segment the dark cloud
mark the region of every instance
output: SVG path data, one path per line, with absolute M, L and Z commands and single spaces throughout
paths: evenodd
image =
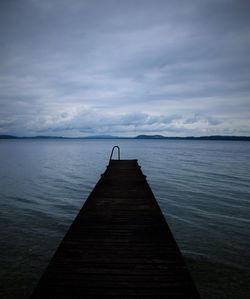
M 75 135 L 103 133 L 112 134 L 121 133 L 125 135 L 150 132 L 160 132 L 165 134 L 194 135 L 231 133 L 249 135 L 250 91 L 249 79 L 250 75 L 250 34 L 249 1 L 217 0 L 197 1 L 157 1 L 139 0 L 121 1 L 107 0 L 103 1 L 29 0 L 19 1 L 13 0 L 0 2 L 0 33 L 2 37 L 0 51 L 0 133 L 7 133 L 29 135 L 41 133 Z

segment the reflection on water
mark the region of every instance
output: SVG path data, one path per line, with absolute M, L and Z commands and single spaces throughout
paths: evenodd
M 186 258 L 195 280 L 204 298 L 246 298 L 250 255 L 249 251 L 250 241 L 249 235 L 250 167 L 250 142 L 216 141 L 130 140 L 3 140 L 0 143 L 0 202 L 1 206 L 0 217 L 1 232 L 0 247 L 1 252 L 0 263 L 0 278 L 4 287 L 3 294 L 4 298 L 27 298 L 69 226 L 105 168 L 113 145 L 120 145 L 122 159 L 138 159 L 172 230 L 181 250 Z

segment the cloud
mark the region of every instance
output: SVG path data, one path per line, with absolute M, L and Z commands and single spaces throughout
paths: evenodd
M 200 115 L 196 114 L 191 116 L 186 116 L 166 114 L 129 113 L 124 114 L 108 113 L 104 113 L 94 109 L 81 106 L 67 111 L 58 109 L 40 111 L 39 116 L 36 114 L 28 114 L 25 118 L 17 117 L 13 120 L 9 119 L 4 122 L 0 122 L 0 133 L 5 132 L 8 127 L 17 135 L 22 135 L 23 131 L 30 133 L 26 135 L 49 135 L 70 136 L 84 136 L 104 134 L 109 134 L 127 136 L 135 136 L 144 133 L 150 134 L 157 133 L 170 136 L 200 135 L 219 132 L 220 134 L 231 133 L 241 134 L 246 131 L 240 131 L 237 127 L 237 122 L 233 124 L 234 130 L 227 129 L 232 119 L 222 119 L 205 115 Z M 246 128 L 249 120 L 241 120 L 241 124 L 240 129 L 244 125 Z
M 26 0 L 22 1 L 2 1 L 0 9 L 0 33 L 2 37 L 0 51 L 0 115 L 1 119 L 0 132 L 27 135 L 45 133 L 75 135 L 104 133 L 113 134 L 120 132 L 124 135 L 135 134 L 142 132 L 162 132 L 166 134 L 219 134 L 225 132 L 243 133 L 249 135 L 250 129 L 250 87 L 249 83 L 250 69 L 250 20 L 247 13 L 250 4 L 246 1 L 164 1 L 118 1 L 108 0 L 104 2 L 77 0 L 71 3 L 63 0 L 48 1 Z

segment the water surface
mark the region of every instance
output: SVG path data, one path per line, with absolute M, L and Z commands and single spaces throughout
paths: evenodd
M 127 159 L 138 159 L 141 166 L 171 228 L 203 298 L 247 298 L 250 263 L 250 240 L 249 236 L 250 226 L 250 142 L 228 141 L 154 140 L 0 140 L 0 225 L 1 229 L 0 248 L 0 277 L 3 287 L 2 298 L 27 298 L 77 213 L 107 165 L 112 145 L 120 145 L 122 158 Z

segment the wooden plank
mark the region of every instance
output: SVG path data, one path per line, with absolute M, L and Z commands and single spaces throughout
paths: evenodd
M 151 190 L 136 160 L 112 160 L 93 190 L 67 233 L 43 275 L 31 298 L 135 298 L 200 298 L 184 262 L 177 245 Z

